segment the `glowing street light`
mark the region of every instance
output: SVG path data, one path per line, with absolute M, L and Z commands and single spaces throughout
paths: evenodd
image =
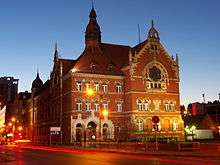
M 109 110 L 105 109 L 102 111 L 102 115 L 105 117 L 108 116 L 108 111 Z
M 18 128 L 19 131 L 22 131 L 23 129 L 22 125 L 21 127 L 20 125 Z
M 95 95 L 95 93 L 93 89 L 92 88 L 88 88 L 86 91 L 86 95 L 89 97 L 91 97 Z
M 12 124 L 11 121 L 10 123 L 9 121 L 8 126 L 10 126 L 11 128 Z
M 13 116 L 11 119 L 12 122 L 15 122 L 16 120 L 15 116 L 14 118 Z

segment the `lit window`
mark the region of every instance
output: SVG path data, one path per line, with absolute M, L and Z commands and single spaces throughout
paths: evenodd
M 178 122 L 179 121 L 175 120 L 173 122 L 173 129 L 174 131 L 178 129 Z
M 143 109 L 143 105 L 141 100 L 138 100 L 137 104 L 138 110 L 138 111 L 142 111 Z
M 175 104 L 172 102 L 166 102 L 165 105 L 165 111 L 170 112 L 176 111 L 175 110 Z
M 81 81 L 77 81 L 76 86 L 77 84 L 77 91 L 82 91 L 82 82 Z
M 91 85 L 90 86 L 90 82 L 86 82 L 86 90 L 90 89 Z
M 82 103 L 81 102 L 77 102 L 76 105 L 76 110 L 78 111 L 82 111 Z
M 99 111 L 100 107 L 98 103 L 94 103 L 95 109 L 95 111 Z
M 99 90 L 99 84 L 97 83 L 94 84 L 95 88 L 95 91 L 98 92 Z
M 108 103 L 103 103 L 103 109 L 108 109 Z
M 145 100 L 143 103 L 143 104 L 142 108 L 143 106 L 143 111 L 148 111 L 149 109 L 149 105 L 148 101 Z
M 122 112 L 122 103 L 120 102 L 118 103 L 117 104 L 117 112 Z
M 108 90 L 108 85 L 107 84 L 103 84 L 102 87 L 103 87 L 103 91 L 105 94 Z
M 143 131 L 144 129 L 144 124 L 143 120 L 137 120 L 138 131 Z
M 116 91 L 117 93 L 121 93 L 122 91 L 122 85 L 118 83 L 116 85 Z
M 86 102 L 86 111 L 91 111 L 91 103 L 90 102 Z

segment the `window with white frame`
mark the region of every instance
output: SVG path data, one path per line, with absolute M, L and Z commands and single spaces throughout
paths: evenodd
M 86 102 L 86 111 L 91 111 L 91 103 L 90 102 Z
M 149 109 L 149 102 L 146 100 L 143 101 L 143 105 L 142 108 L 143 106 L 143 111 L 148 111 Z
M 122 112 L 122 102 L 117 102 L 117 112 Z
M 77 91 L 82 91 L 82 82 L 81 81 L 77 81 L 76 83 Z
M 173 126 L 172 126 L 174 131 L 176 131 L 178 128 L 178 121 L 177 120 L 173 120 Z
M 170 112 L 176 111 L 175 110 L 175 103 L 171 101 L 167 101 L 166 103 L 165 101 L 165 111 Z
M 82 111 L 82 102 L 77 102 L 76 105 L 76 110 L 78 111 Z
M 99 111 L 100 107 L 98 102 L 95 102 L 94 105 L 95 111 Z
M 104 93 L 108 92 L 108 85 L 107 84 L 103 84 L 102 87 L 103 87 L 103 91 Z
M 108 109 L 108 103 L 106 102 L 107 103 L 103 103 L 103 109 Z
M 118 83 L 116 85 L 116 91 L 117 93 L 121 93 L 122 91 L 122 84 Z
M 139 100 L 138 99 L 137 104 L 138 111 L 142 111 L 143 109 L 143 105 L 141 100 Z
M 86 82 L 86 90 L 90 89 L 91 85 L 90 82 Z
M 138 131 L 143 131 L 144 129 L 144 124 L 143 120 L 137 120 Z
M 95 89 L 95 91 L 98 92 L 99 90 L 99 83 L 97 82 L 94 83 Z

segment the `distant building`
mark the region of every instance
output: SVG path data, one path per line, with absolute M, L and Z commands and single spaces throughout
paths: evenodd
M 101 39 L 101 30 L 96 18 L 97 16 L 93 7 L 89 16 L 89 22 L 86 28 L 85 37 L 85 49 L 82 53 L 76 60 L 60 58 L 56 46 L 54 56 L 54 65 L 49 79 L 44 84 L 38 74 L 32 85 L 32 94 L 24 108 L 30 117 L 32 114 L 33 141 L 37 143 L 49 143 L 49 139 L 53 142 L 63 142 L 70 145 L 76 141 L 107 140 L 152 139 L 155 139 L 155 130 L 159 131 L 158 138 L 184 140 L 183 122 L 180 110 L 179 81 L 179 61 L 177 55 L 175 59 L 169 55 L 161 43 L 159 34 L 154 25 L 153 22 L 144 41 L 133 47 L 126 45 L 120 45 L 109 43 L 103 43 Z M 61 127 L 62 135 L 51 135 L 50 131 L 50 127 Z M 156 127 L 152 121 L 152 116 L 158 116 L 160 120 Z M 96 92 L 93 96 L 89 96 L 85 93 L 89 88 Z M 108 111 L 108 115 L 104 115 L 100 112 L 104 109 Z
M 183 118 L 185 125 L 186 126 L 195 125 L 197 129 L 208 129 L 212 130 L 215 136 L 219 136 L 220 124 L 220 102 L 218 101 L 213 101 L 215 102 L 202 103 L 198 103 L 198 102 L 190 104 L 189 104 L 188 108 L 188 112 L 187 115 L 184 115 Z
M 1 100 L 0 103 L 0 128 L 4 126 L 5 122 L 5 117 L 6 109 L 6 105 L 2 104 Z
M 18 79 L 14 79 L 13 77 L 0 77 L 0 96 L 4 97 L 5 101 L 8 103 L 13 103 L 13 101 L 14 101 L 18 91 Z
M 0 77 L 0 98 L 2 98 L 2 101 L 3 99 L 6 106 L 6 121 L 7 123 L 7 119 L 8 121 L 10 117 L 14 115 L 14 101 L 17 95 L 18 91 L 18 79 L 16 79 L 12 77 Z

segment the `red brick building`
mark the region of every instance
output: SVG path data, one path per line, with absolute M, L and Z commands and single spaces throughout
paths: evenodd
M 75 60 L 60 59 L 57 49 L 55 49 L 53 70 L 49 80 L 44 84 L 39 80 L 35 80 L 34 86 L 37 86 L 37 91 L 33 91 L 33 98 L 34 103 L 33 110 L 34 125 L 33 127 L 37 141 L 48 142 L 49 136 L 49 127 L 56 126 L 60 126 L 63 133 L 61 139 L 66 145 L 75 141 L 100 139 L 105 140 L 109 139 L 114 140 L 126 140 L 136 138 L 154 138 L 155 132 L 152 121 L 152 116 L 159 116 L 160 120 L 158 124 L 158 136 L 161 138 L 175 138 L 182 141 L 184 137 L 183 127 L 183 123 L 180 112 L 179 83 L 179 68 L 178 55 L 175 59 L 169 55 L 160 42 L 160 37 L 152 21 L 152 24 L 145 41 L 133 47 L 124 45 L 120 45 L 109 43 L 103 43 L 101 39 L 101 30 L 97 21 L 95 9 L 93 7 L 89 16 L 89 22 L 86 28 L 85 37 L 85 48 L 81 55 Z M 89 96 L 85 93 L 87 89 L 92 89 L 96 92 L 93 96 Z M 108 115 L 103 116 L 102 112 L 103 108 L 108 110 Z

